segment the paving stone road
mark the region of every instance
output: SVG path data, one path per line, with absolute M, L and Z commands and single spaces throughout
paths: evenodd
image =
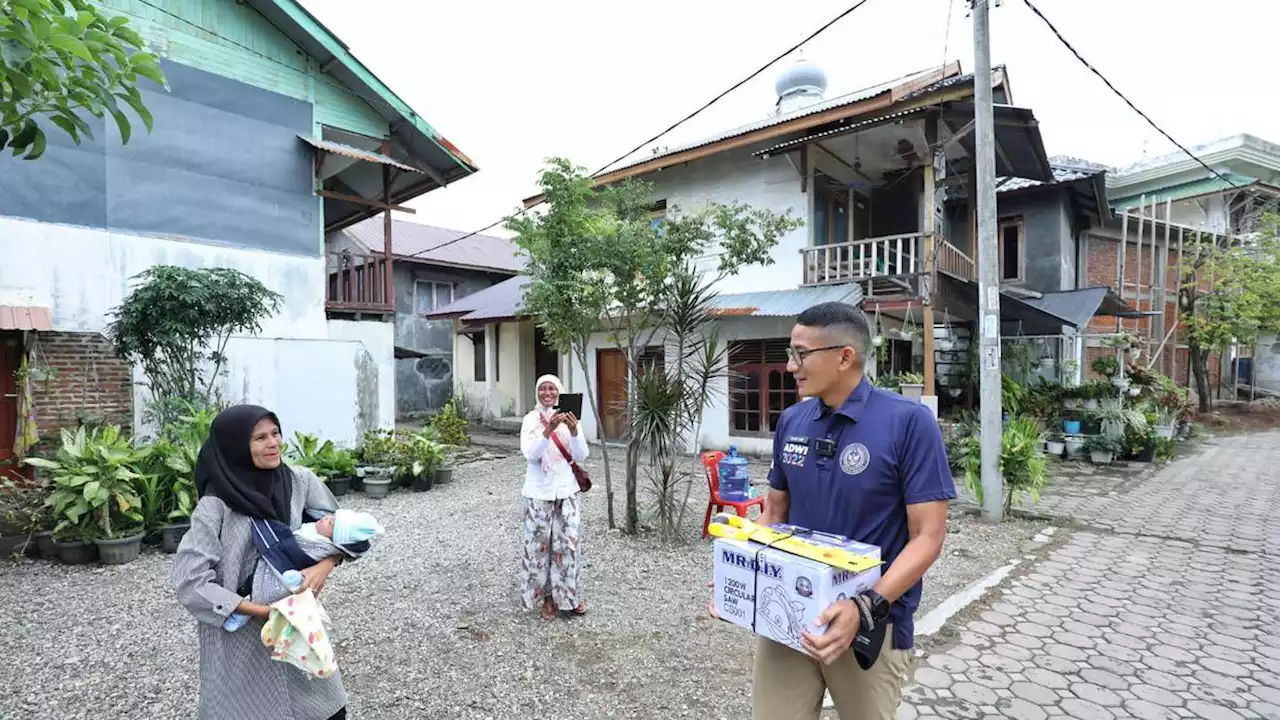
M 1071 518 L 1083 526 L 955 622 L 947 639 L 935 640 L 919 662 L 899 715 L 904 720 L 924 717 L 1106 720 L 1113 717 L 1152 720 L 1258 718 L 1280 720 L 1280 432 L 1221 439 L 1143 479 L 1107 492 L 1048 492 L 1039 510 Z

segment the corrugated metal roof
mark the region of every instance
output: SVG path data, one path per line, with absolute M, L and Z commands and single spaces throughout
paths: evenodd
M 12 306 L 0 305 L 0 330 L 27 331 L 48 331 L 53 330 L 49 308 L 32 306 Z
M 889 90 L 898 85 L 907 83 L 938 70 L 937 66 L 918 71 L 794 111 L 773 116 L 728 130 L 699 140 L 672 148 L 666 148 L 660 152 L 640 157 L 603 171 L 600 175 L 626 169 L 659 158 L 712 144 L 758 130 L 868 99 Z M 954 76 L 931 85 L 907 96 L 914 97 L 948 86 L 956 81 L 972 80 L 972 74 Z
M 341 143 L 311 137 L 299 134 L 300 139 L 317 149 L 351 158 L 373 163 L 395 167 L 404 170 L 421 174 L 427 174 L 423 170 L 413 167 L 376 152 L 365 150 Z
M 425 315 L 428 318 L 456 318 L 466 323 L 509 318 L 519 316 L 523 311 L 524 290 L 531 279 L 527 276 L 517 275 L 473 294 L 466 296 Z
M 459 242 L 450 242 L 469 233 L 400 220 L 393 220 L 392 235 L 392 251 L 394 256 L 429 262 L 514 273 L 525 269 L 525 258 L 518 254 L 518 248 L 512 240 L 489 235 L 475 234 Z M 373 252 L 379 252 L 383 246 L 383 219 L 379 217 L 364 221 L 341 231 L 354 241 Z
M 844 302 L 857 305 L 862 301 L 861 288 L 855 284 L 836 285 L 718 295 L 712 304 L 718 316 L 793 317 L 814 305 L 825 302 Z M 468 325 L 520 316 L 523 312 L 524 291 L 530 280 L 527 276 L 519 275 L 456 301 L 427 314 L 427 318 L 455 318 Z
M 1054 178 L 1053 182 L 1047 183 L 1031 179 L 1010 177 L 996 177 L 996 192 L 1001 193 L 1041 186 L 1048 186 L 1072 182 L 1093 177 L 1105 170 L 1084 171 L 1074 168 L 1065 167 L 1052 163 L 1051 168 Z M 961 199 L 967 196 L 964 186 L 952 186 L 948 192 L 948 197 L 952 199 Z
M 1141 315 L 1112 292 L 1108 287 L 1098 286 L 1066 291 L 1043 293 L 1039 298 L 1020 298 L 1022 302 L 1052 315 L 1070 321 L 1071 327 L 1082 328 L 1096 315 L 1131 317 Z
M 733 294 L 722 294 L 716 297 L 712 303 L 717 315 L 728 316 L 784 317 L 795 317 L 811 306 L 826 302 L 844 302 L 856 305 L 863 299 L 860 287 L 854 283 L 837 285 L 806 287 L 774 291 L 762 291 Z
M 753 156 L 769 155 L 780 152 L 815 141 L 819 141 L 830 136 L 850 133 L 860 128 L 925 112 L 931 108 L 921 107 L 880 116 L 826 131 L 783 142 L 753 153 Z
M 1147 205 L 1164 203 L 1169 200 L 1176 201 L 1220 192 L 1225 190 L 1244 187 L 1259 182 L 1256 178 L 1230 172 L 1223 173 L 1229 182 L 1216 177 L 1206 178 L 1165 188 L 1157 192 L 1144 194 Z M 1143 202 L 1143 195 L 1131 195 L 1112 199 L 1111 204 L 1115 210 L 1137 207 Z

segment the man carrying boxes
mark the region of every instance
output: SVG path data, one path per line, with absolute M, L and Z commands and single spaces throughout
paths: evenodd
M 758 634 L 753 684 L 754 720 L 818 720 L 824 690 L 829 690 L 841 720 L 894 720 L 911 664 L 914 632 L 913 617 L 921 596 L 923 576 L 939 555 L 945 538 L 948 503 L 957 496 L 939 428 L 928 407 L 875 387 L 862 376 L 872 340 L 867 320 L 858 308 L 844 303 L 823 303 L 803 311 L 792 331 L 788 367 L 804 400 L 785 410 L 775 430 L 769 494 L 758 524 L 728 520 L 728 527 L 713 527 L 717 567 L 710 614 L 754 630 Z

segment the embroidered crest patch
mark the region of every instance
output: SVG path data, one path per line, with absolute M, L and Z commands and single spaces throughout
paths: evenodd
M 870 452 L 864 444 L 855 442 L 845 446 L 840 455 L 840 466 L 843 472 L 849 475 L 858 475 L 868 467 L 870 459 Z

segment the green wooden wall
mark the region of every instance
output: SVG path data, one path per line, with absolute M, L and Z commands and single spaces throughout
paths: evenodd
M 364 101 L 334 79 L 319 72 L 319 64 L 249 6 L 230 0 L 96 0 L 97 4 L 116 14 L 128 16 L 130 23 L 159 56 L 264 89 L 313 103 L 317 135 L 321 124 L 372 137 L 386 138 L 389 131 L 387 122 Z

